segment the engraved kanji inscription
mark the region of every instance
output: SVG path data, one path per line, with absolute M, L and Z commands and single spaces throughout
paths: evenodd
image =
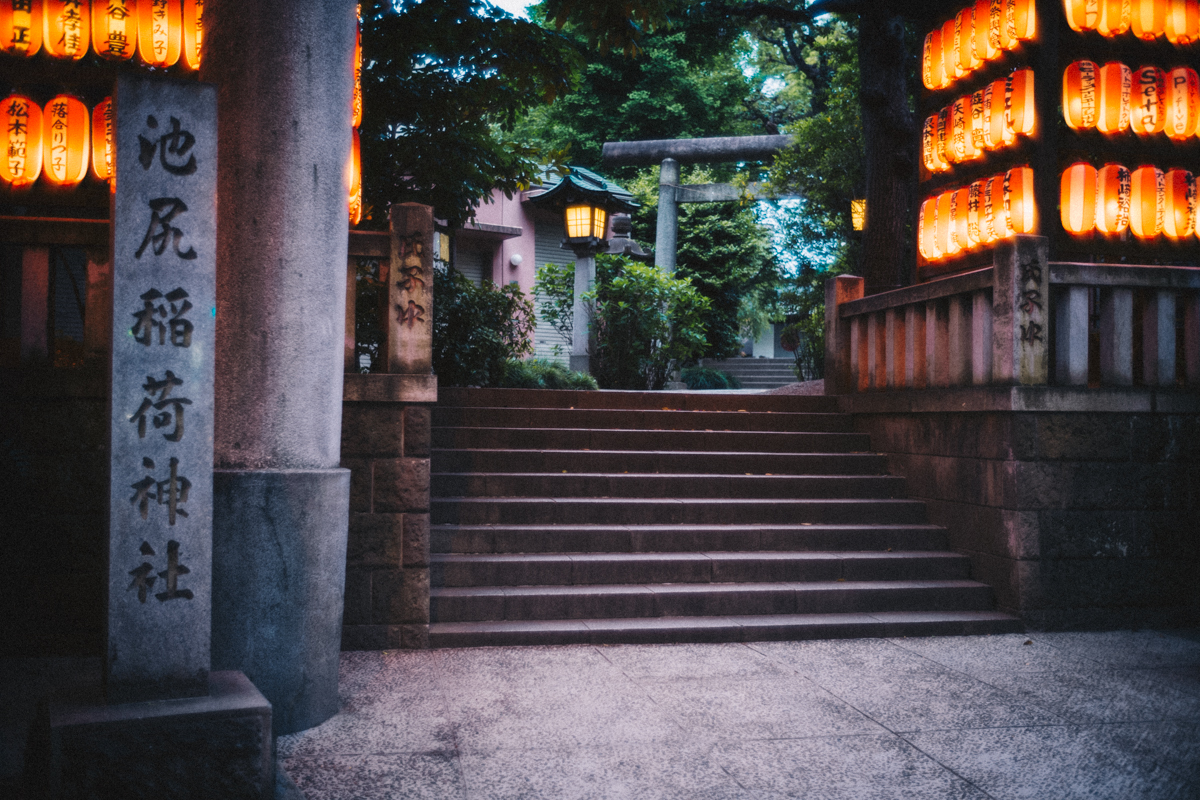
M 139 134 L 139 162 L 145 170 L 150 170 L 157 152 L 161 166 L 173 175 L 184 176 L 194 174 L 197 168 L 195 156 L 191 151 L 196 141 L 194 135 L 188 131 L 182 129 L 180 120 L 173 116 L 169 118 L 171 129 L 152 140 Z M 147 116 L 147 128 L 158 129 L 158 120 L 153 116 Z
M 133 578 L 126 590 L 132 591 L 136 589 L 139 602 L 145 604 L 150 592 L 160 577 L 164 583 L 164 590 L 155 594 L 155 598 L 161 602 L 176 599 L 193 599 L 194 595 L 191 590 L 179 587 L 179 577 L 190 573 L 190 568 L 180 563 L 180 543 L 174 540 L 169 540 L 167 548 L 167 568 L 155 575 L 153 565 L 147 560 L 127 573 Z M 144 540 L 138 550 L 143 557 L 155 556 L 157 552 Z
M 136 490 L 129 503 L 136 506 L 143 520 L 148 519 L 151 500 L 155 500 L 158 505 L 166 505 L 168 510 L 168 525 L 175 525 L 178 517 L 187 517 L 188 513 L 180 506 L 187 502 L 192 483 L 186 478 L 178 473 L 179 460 L 172 456 L 169 461 L 169 478 L 159 481 L 149 474 L 129 487 Z M 156 468 L 155 462 L 149 457 L 143 459 L 143 467 L 151 470 Z
M 424 322 L 425 307 L 409 299 L 406 308 L 398 304 L 396 306 L 398 317 L 398 321 L 411 327 L 418 322 Z
M 181 244 L 184 234 L 182 230 L 172 224 L 176 217 L 188 209 L 187 204 L 178 197 L 163 197 L 147 201 L 152 216 L 145 235 L 141 244 L 135 252 L 135 257 L 140 259 L 149 245 L 154 256 L 160 256 L 166 251 L 167 243 L 171 242 L 175 253 L 180 259 L 193 260 L 198 257 L 194 248 L 190 247 L 185 251 L 181 250 Z
M 145 438 L 148 420 L 152 424 L 154 429 L 171 428 L 168 432 L 163 433 L 163 438 L 171 442 L 177 442 L 182 439 L 184 432 L 184 406 L 193 404 L 190 399 L 170 395 L 173 389 L 183 386 L 184 381 L 171 370 L 166 370 L 164 379 L 159 380 L 150 375 L 142 388 L 149 396 L 142 399 L 140 406 L 130 419 L 131 423 L 137 426 L 139 438 Z
M 189 295 L 182 287 L 178 287 L 165 295 L 153 288 L 139 296 L 143 303 L 143 308 L 131 315 L 136 319 L 131 331 L 135 341 L 148 347 L 156 342 L 162 346 L 169 340 L 174 347 L 190 348 L 194 325 L 185 316 L 193 307 L 188 299 Z

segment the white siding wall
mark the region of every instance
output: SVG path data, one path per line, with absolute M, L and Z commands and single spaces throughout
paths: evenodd
M 560 248 L 563 237 L 562 225 L 548 224 L 539 217 L 535 240 L 535 259 L 537 268 L 549 263 L 564 265 L 573 263 L 575 259 L 573 252 Z M 569 361 L 570 346 L 539 314 L 534 335 L 535 357 L 556 361 L 566 365 Z M 562 352 L 561 356 L 555 356 L 553 349 L 555 345 L 561 345 Z M 536 295 L 533 299 L 536 307 L 541 301 Z

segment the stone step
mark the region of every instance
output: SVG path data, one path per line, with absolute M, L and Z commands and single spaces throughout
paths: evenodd
M 431 525 L 431 550 L 435 553 L 496 553 L 738 551 L 885 551 L 946 550 L 949 544 L 946 529 L 933 525 L 838 525 L 805 523 L 794 525 L 502 525 Z
M 431 588 L 431 622 L 461 622 L 512 620 L 696 616 L 703 617 L 774 614 L 869 613 L 883 611 L 982 611 L 992 609 L 992 592 L 988 586 L 968 579 L 937 580 L 843 581 L 661 584 L 657 583 L 574 586 L 546 585 Z
M 453 523 L 462 525 L 593 524 L 643 525 L 750 524 L 797 524 L 806 522 L 841 524 L 917 524 L 926 522 L 924 504 L 918 501 L 899 499 L 797 499 L 775 500 L 750 499 L 604 498 L 431 498 L 431 522 L 435 524 Z
M 430 626 L 430 645 L 437 648 L 493 646 L 715 642 L 740 642 L 847 638 L 982 635 L 1021 632 L 1025 629 L 1018 618 L 994 611 L 895 611 L 866 613 L 748 615 L 717 617 L 679 617 L 503 621 L 435 623 Z
M 583 428 L 587 429 L 656 430 L 794 432 L 853 432 L 850 416 L 834 413 L 751 412 L 747 410 L 703 411 L 532 408 L 434 407 L 431 424 L 436 427 Z
M 870 476 L 710 475 L 635 473 L 433 473 L 431 493 L 440 498 L 461 497 L 582 497 L 708 499 L 729 498 L 795 499 L 895 498 L 904 495 L 904 479 L 893 476 L 880 475 Z
M 726 452 L 776 452 L 813 453 L 868 452 L 871 448 L 868 434 L 852 433 L 813 433 L 640 430 L 551 428 L 453 428 L 433 427 L 432 432 L 432 446 L 436 448 L 476 449 L 555 449 Z
M 484 587 L 539 585 L 543 586 L 661 583 L 718 583 L 822 581 L 945 580 L 969 578 L 969 559 L 959 554 L 945 551 L 841 552 L 743 552 L 691 551 L 648 553 L 449 554 L 433 554 L 431 564 L 431 584 L 436 587 Z
M 435 472 L 589 472 L 688 473 L 692 474 L 853 475 L 880 475 L 888 473 L 886 456 L 874 453 L 758 453 L 591 450 L 461 449 L 436 448 L 432 452 L 431 468 Z
M 439 387 L 439 404 L 434 408 L 479 406 L 496 407 L 572 408 L 653 410 L 657 409 L 730 411 L 815 412 L 837 412 L 836 397 L 758 395 L 742 393 L 723 393 L 719 391 L 687 392 L 672 392 L 505 389 L 479 389 Z

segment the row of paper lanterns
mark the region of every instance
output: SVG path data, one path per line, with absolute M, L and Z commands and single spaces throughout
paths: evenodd
M 349 223 L 355 225 L 362 221 L 363 203 L 361 173 L 361 150 L 359 130 L 362 119 L 363 106 L 362 85 L 362 45 L 361 18 L 357 23 L 353 70 L 352 112 L 351 116 L 352 144 L 350 160 L 347 168 L 349 173 Z
M 1133 170 L 1118 164 L 1106 164 L 1099 169 L 1080 161 L 1065 169 L 1061 178 L 1060 201 L 1062 225 L 1070 233 L 1080 235 L 1095 232 L 1114 235 L 1130 231 L 1140 239 L 1153 239 L 1161 234 L 1176 240 L 1195 235 L 1200 227 L 1197 217 L 1197 180 L 1191 171 L 1174 168 L 1165 172 L 1153 166 L 1141 166 Z
M 1077 32 L 1097 32 L 1106 37 L 1111 38 L 1130 32 L 1139 39 L 1151 41 L 1164 36 L 1174 45 L 1190 45 L 1200 40 L 1200 0 L 1064 0 L 1064 9 L 1068 25 Z
M 1034 132 L 1036 125 L 1033 69 L 1016 70 L 1006 78 L 999 79 L 973 93 L 962 96 L 925 120 L 922 132 L 922 160 L 927 170 L 936 173 L 951 170 L 951 165 L 983 158 L 985 151 L 1011 146 L 1018 135 L 1029 136 Z
M 1033 169 L 1021 166 L 926 199 L 919 208 L 918 245 L 920 253 L 927 261 L 944 260 L 1018 234 L 1035 233 L 1037 225 L 1036 206 L 1034 196 Z
M 957 80 L 980 68 L 988 62 L 998 59 L 1004 51 L 1016 49 L 1021 42 L 1033 39 L 1036 35 L 1036 13 L 1034 0 L 979 0 L 961 10 L 951 19 L 936 27 L 925 37 L 922 58 L 922 77 L 925 87 L 931 90 L 947 88 Z
M 110 180 L 113 174 L 113 109 L 111 98 L 107 98 L 90 112 L 81 100 L 68 95 L 57 95 L 42 107 L 26 96 L 13 93 L 3 101 L 3 120 L 5 127 L 5 153 L 0 162 L 0 178 L 15 187 L 28 186 L 39 179 L 56 186 L 74 186 L 85 178 L 89 169 L 101 180 Z
M 1108 134 L 1119 133 L 1128 130 L 1143 136 L 1163 133 L 1174 141 L 1183 141 L 1197 134 L 1200 123 L 1200 77 L 1194 69 L 1182 66 L 1166 71 L 1154 66 L 1144 66 L 1134 71 L 1124 63 L 1110 62 L 1101 65 L 1082 59 L 1069 65 L 1063 75 L 1063 114 L 1068 127 L 1077 130 L 1096 129 Z
M 187 67 L 194 70 L 199 67 L 203 33 L 202 24 L 204 0 L 0 0 L 0 49 L 12 55 L 31 56 L 42 50 L 54 58 L 82 59 L 90 47 L 98 56 L 115 61 L 130 60 L 136 53 L 141 61 L 153 67 L 171 67 L 182 58 Z

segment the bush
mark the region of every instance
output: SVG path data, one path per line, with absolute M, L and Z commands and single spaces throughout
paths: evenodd
M 572 371 L 561 364 L 544 359 L 534 359 L 522 360 L 510 359 L 506 364 L 504 374 L 499 386 L 507 388 L 593 390 L 599 388 L 594 377 L 582 372 Z
M 515 283 L 497 289 L 490 282 L 478 287 L 456 270 L 434 269 L 433 366 L 441 386 L 498 386 L 505 373 L 507 361 L 532 352 L 531 334 L 534 327 L 533 305 Z
M 564 265 L 546 263 L 543 267 L 537 268 L 534 287 L 535 295 L 538 299 L 538 310 L 543 320 L 550 324 L 563 342 L 554 345 L 553 349 L 556 355 L 560 355 L 571 348 L 573 331 L 573 300 L 575 263 Z
M 740 381 L 733 375 L 726 372 L 705 367 L 690 367 L 682 370 L 682 380 L 689 390 L 735 389 L 741 388 Z

